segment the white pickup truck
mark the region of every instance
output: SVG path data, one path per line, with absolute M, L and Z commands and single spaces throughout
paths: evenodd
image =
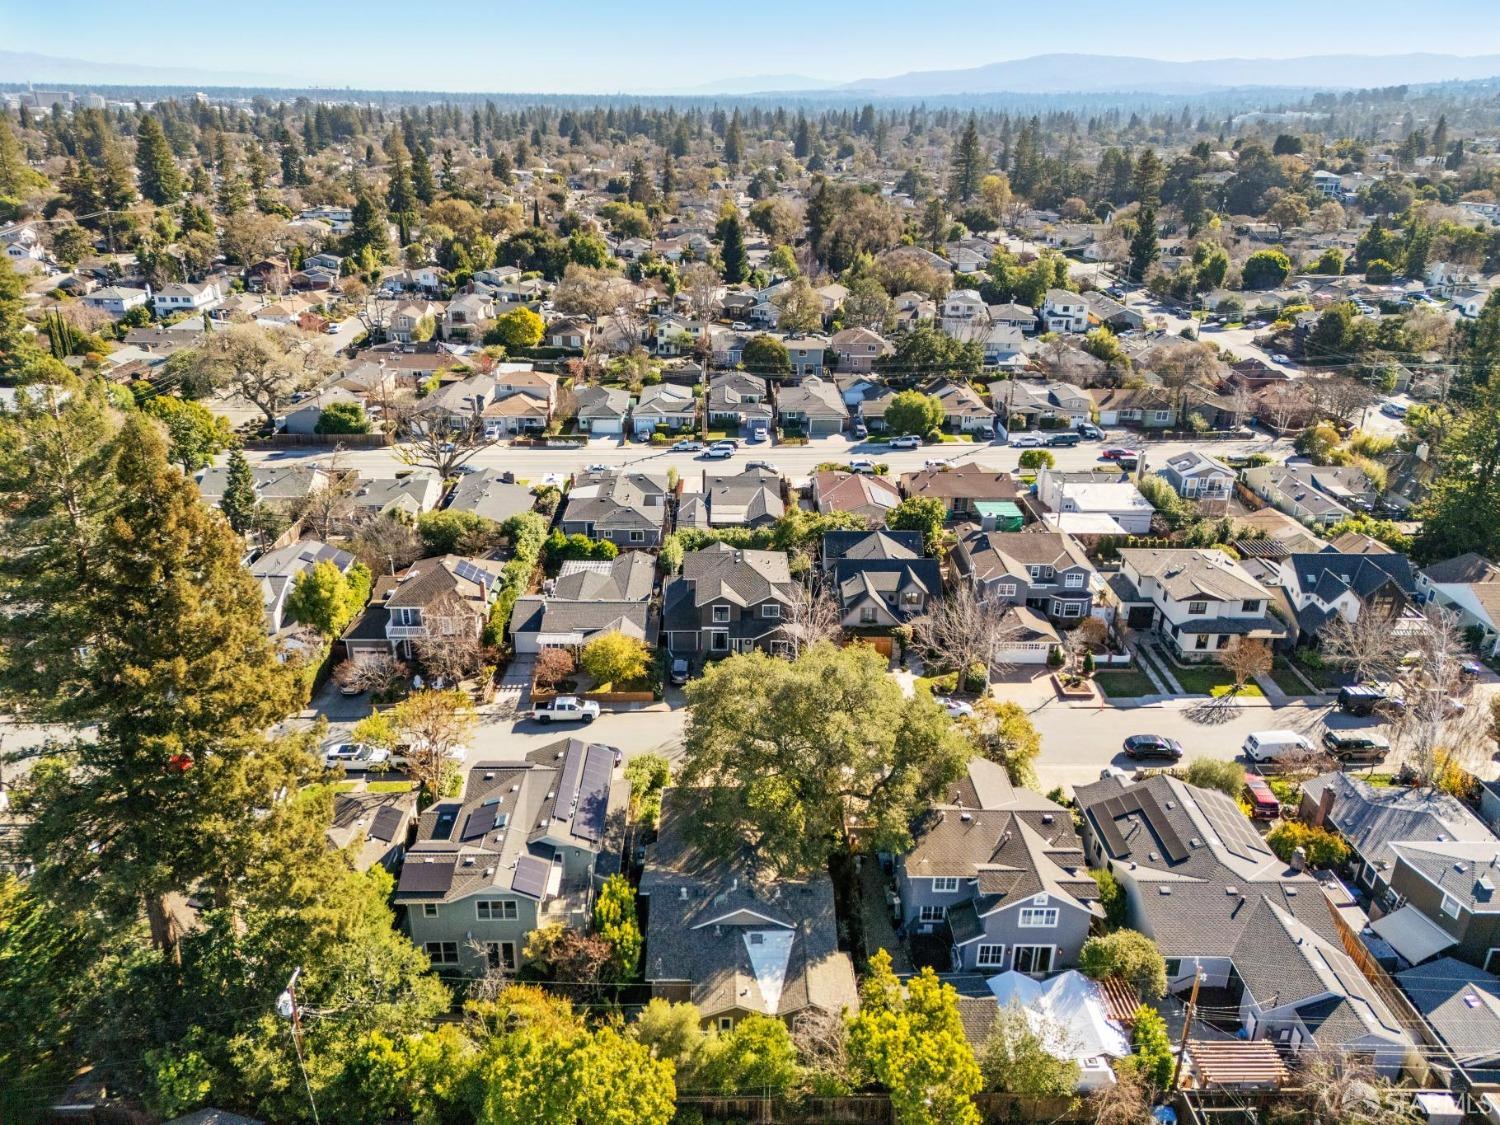
M 600 707 L 596 702 L 583 700 L 573 696 L 559 696 L 548 702 L 531 710 L 530 718 L 540 723 L 561 722 L 576 722 L 591 723 L 600 715 Z

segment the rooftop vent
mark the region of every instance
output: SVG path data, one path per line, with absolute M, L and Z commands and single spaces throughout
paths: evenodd
M 1166 885 L 1158 885 L 1158 894 L 1164 896 L 1168 896 L 1172 893 L 1170 887 Z
M 1053 814 L 1049 813 L 1045 813 L 1041 818 L 1041 822 L 1045 825 L 1050 825 L 1054 823 L 1055 818 Z
M 687 901 L 689 897 L 689 889 L 685 886 L 680 888 L 679 889 L 679 899 L 682 901 Z
M 964 822 L 968 822 L 972 820 L 972 814 L 965 810 L 960 813 L 960 819 Z
M 1235 896 L 1239 894 L 1237 887 L 1230 885 L 1226 885 L 1225 889 L 1226 895 Z
M 495 872 L 495 868 L 493 866 L 489 866 L 484 869 L 484 874 L 487 878 L 493 876 Z
M 493 780 L 495 775 L 494 775 L 493 771 L 486 771 L 483 776 L 485 780 Z
M 474 866 L 476 860 L 471 856 L 465 856 L 463 860 L 463 866 L 468 867 Z
M 1197 848 L 1203 846 L 1203 842 L 1200 838 L 1192 837 L 1189 842 L 1191 847 Z

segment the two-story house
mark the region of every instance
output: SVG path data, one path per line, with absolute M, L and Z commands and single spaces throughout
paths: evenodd
M 685 556 L 680 575 L 667 582 L 663 592 L 662 627 L 668 650 L 675 655 L 700 654 L 722 656 L 758 648 L 775 653 L 785 648 L 781 628 L 801 590 L 791 576 L 785 552 L 739 549 L 719 542 Z
M 158 317 L 184 312 L 195 312 L 214 308 L 223 298 L 223 293 L 215 281 L 198 282 L 175 282 L 164 285 L 152 298 L 153 307 Z
M 542 594 L 521 596 L 516 602 L 508 625 L 516 653 L 533 654 L 548 648 L 563 648 L 576 652 L 596 635 L 615 631 L 654 646 L 657 637 L 649 634 L 649 602 L 655 587 L 655 558 L 647 552 L 625 550 L 612 560 L 565 560 L 558 575 Z
M 946 333 L 966 339 L 989 323 L 989 308 L 977 291 L 972 289 L 957 289 L 949 292 L 943 299 L 940 312 L 941 326 Z
M 736 472 L 703 472 L 701 496 L 707 512 L 708 525 L 712 527 L 763 527 L 774 523 L 785 514 L 785 503 L 782 497 L 780 476 L 777 472 L 764 468 L 754 468 Z
M 1279 563 L 1279 583 L 1296 615 L 1299 643 L 1316 644 L 1335 617 L 1352 623 L 1368 612 L 1389 622 L 1393 634 L 1412 634 L 1419 630 L 1422 618 L 1412 607 L 1416 596 L 1415 571 L 1407 556 L 1388 552 L 1349 554 L 1327 549 L 1317 553 L 1289 555 Z
M 862 516 L 871 524 L 883 524 L 888 513 L 902 502 L 897 486 L 884 477 L 873 474 L 826 470 L 813 474 L 811 485 L 811 497 L 815 507 L 820 513 L 847 512 Z
M 1056 621 L 1075 622 L 1091 615 L 1096 572 L 1077 543 L 1066 534 L 1055 532 L 1005 532 L 974 529 L 961 536 L 949 554 L 949 564 L 956 581 L 969 583 L 982 601 L 1004 605 L 1024 605 Z
M 1432 603 L 1457 616 L 1460 629 L 1478 629 L 1481 651 L 1491 656 L 1500 654 L 1500 567 L 1473 552 L 1432 564 L 1421 571 L 1416 578 L 1417 597 L 1424 603 Z
M 952 971 L 992 975 L 1008 970 L 1040 975 L 1073 966 L 1097 916 L 1102 918 L 1097 885 L 1091 875 L 1069 811 L 1040 795 L 1012 786 L 1003 767 L 981 757 L 970 758 L 966 774 L 914 826 L 912 847 L 895 861 L 902 924 L 908 933 L 944 933 L 951 941 Z
M 528 936 L 538 928 L 555 925 L 587 929 L 597 882 L 618 870 L 629 783 L 615 777 L 615 750 L 569 738 L 526 754 L 524 760 L 482 760 L 468 769 L 462 796 L 438 801 L 422 813 L 416 841 L 406 856 L 393 901 L 406 909 L 407 932 L 439 972 L 475 976 L 490 970 L 516 971 Z
M 904 498 L 929 497 L 942 500 L 948 521 L 985 518 L 988 511 L 1008 508 L 1013 511 L 1015 526 L 1020 527 L 1021 513 L 1017 505 L 1020 494 L 1016 480 L 1011 474 L 986 467 L 970 460 L 958 465 L 928 468 L 901 475 L 900 490 Z
M 1149 533 L 1155 510 L 1126 473 L 1118 475 L 1043 469 L 1036 479 L 1036 497 L 1048 511 L 1047 524 L 1052 528 L 1081 534 L 1142 535 Z
M 149 298 L 148 290 L 124 286 L 108 286 L 93 291 L 85 295 L 82 300 L 85 307 L 99 309 L 116 318 L 120 317 L 133 308 L 144 306 Z
M 822 376 L 825 364 L 825 354 L 829 346 L 829 340 L 823 336 L 808 334 L 796 334 L 785 337 L 782 341 L 787 351 L 792 367 L 792 374 L 794 378 L 805 380 L 809 378 Z
M 402 659 L 412 659 L 420 642 L 428 638 L 457 635 L 479 637 L 487 618 L 490 603 L 499 586 L 499 565 L 452 555 L 418 560 L 392 580 L 384 578 L 379 581 L 374 599 L 383 594 L 380 603 L 388 616 L 384 630 L 385 650 Z
M 834 532 L 825 536 L 822 561 L 841 610 L 841 624 L 848 629 L 888 629 L 924 615 L 942 597 L 942 571 L 937 560 L 923 556 L 921 533 L 875 531 L 867 532 Z
M 495 304 L 492 296 L 484 292 L 466 292 L 455 295 L 448 303 L 443 313 L 443 339 L 475 343 L 480 341 L 485 323 L 495 317 Z
M 1218 512 L 1223 510 L 1232 494 L 1236 475 L 1234 471 L 1217 459 L 1195 450 L 1189 450 L 1168 459 L 1158 471 L 1158 475 L 1165 479 L 1181 497 L 1204 505 L 1209 512 Z
M 1082 333 L 1087 331 L 1088 325 L 1089 306 L 1081 294 L 1054 288 L 1046 291 L 1040 315 L 1045 331 L 1067 333 Z
M 404 343 L 410 343 L 430 326 L 435 332 L 438 322 L 444 314 L 443 306 L 430 301 L 420 300 L 404 302 L 396 307 L 390 314 L 387 331 L 391 339 Z
M 1411 1040 L 1380 995 L 1346 953 L 1322 886 L 1304 870 L 1281 863 L 1229 795 L 1162 774 L 1132 783 L 1113 773 L 1074 792 L 1083 817 L 1082 840 L 1089 867 L 1109 869 L 1125 894 L 1128 926 L 1150 937 L 1166 959 L 1169 988 L 1180 992 L 1198 976 L 1204 986 L 1236 992 L 1241 1031 L 1246 1038 L 1271 1040 L 1290 1053 L 1309 1048 L 1352 1050 L 1367 1057 L 1381 1073 L 1396 1073 L 1411 1048 Z
M 768 428 L 774 416 L 765 378 L 743 372 L 727 371 L 712 375 L 707 395 L 707 413 L 710 426 L 722 424 L 740 427 L 764 423 Z
M 639 889 L 647 914 L 642 973 L 654 997 L 696 1005 L 706 1026 L 727 1032 L 748 1015 L 756 1014 L 791 1021 L 800 1013 L 814 1011 L 833 1016 L 856 1011 L 859 1003 L 851 958 L 840 950 L 832 880 L 822 869 L 801 877 L 770 876 L 749 845 L 729 859 L 713 854 L 694 834 L 696 812 L 710 796 L 688 789 L 665 790 L 656 841 L 648 846 Z
M 1245 468 L 1242 474 L 1243 483 L 1258 497 L 1285 513 L 1310 526 L 1331 526 L 1360 512 L 1370 512 L 1379 496 L 1367 475 L 1356 466 L 1317 466 L 1309 464 L 1273 464 Z
M 1180 657 L 1191 660 L 1205 660 L 1241 639 L 1272 642 L 1286 635 L 1286 628 L 1267 612 L 1270 595 L 1240 564 L 1222 552 L 1211 549 L 1128 549 L 1120 551 L 1121 569 L 1110 583 L 1131 630 L 1151 630 L 1170 644 Z
M 286 622 L 285 615 L 286 602 L 300 575 L 323 562 L 331 563 L 341 573 L 346 573 L 356 560 L 352 554 L 314 539 L 304 539 L 261 554 L 248 567 L 260 588 L 264 606 L 267 633 L 274 635 L 280 632 Z
M 832 337 L 830 346 L 836 362 L 836 369 L 841 372 L 858 373 L 870 373 L 879 359 L 893 354 L 894 348 L 883 336 L 869 328 L 854 327 L 841 330 Z
M 665 531 L 671 487 L 665 474 L 607 470 L 600 472 L 585 472 L 575 476 L 567 494 L 559 525 L 564 534 L 582 534 L 592 539 L 607 539 L 622 547 L 646 548 L 659 546 Z

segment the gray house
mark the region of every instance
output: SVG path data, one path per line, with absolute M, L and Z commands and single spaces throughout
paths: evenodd
M 748 846 L 731 860 L 711 855 L 690 835 L 694 813 L 705 797 L 692 791 L 671 788 L 664 793 L 657 840 L 649 847 L 639 890 L 647 911 L 643 973 L 655 996 L 696 1004 L 706 1025 L 727 1031 L 748 1014 L 767 1015 L 791 1021 L 798 1013 L 814 1010 L 836 1016 L 859 1007 L 851 959 L 839 947 L 832 881 L 824 870 L 800 879 L 767 879 Z
M 739 549 L 720 542 L 685 556 L 681 575 L 665 584 L 662 600 L 662 627 L 669 650 L 675 655 L 702 654 L 720 656 L 759 648 L 774 652 L 782 648 L 781 626 L 798 594 L 799 587 L 792 578 L 785 552 Z
M 631 397 L 624 389 L 589 386 L 577 391 L 575 397 L 577 406 L 576 424 L 579 431 L 595 435 L 620 435 L 624 433 L 625 422 L 631 407 Z
M 660 545 L 664 533 L 670 489 L 666 475 L 607 470 L 577 474 L 568 492 L 559 525 L 564 534 L 582 534 L 592 539 L 609 540 L 621 547 L 655 547 Z
M 650 625 L 649 601 L 655 585 L 655 557 L 645 552 L 625 551 L 612 560 L 568 560 L 546 594 L 523 596 L 516 601 L 510 622 L 510 632 L 516 653 L 536 653 L 548 648 L 578 649 L 599 633 L 618 632 L 655 645 L 654 629 Z
M 883 629 L 901 625 L 925 614 L 942 596 L 942 573 L 938 560 L 922 556 L 919 539 L 916 549 L 897 542 L 883 531 L 865 532 L 864 542 L 854 544 L 831 564 L 834 591 L 842 613 L 842 623 L 845 628 Z
M 712 376 L 707 395 L 707 412 L 710 425 L 717 423 L 731 423 L 737 426 L 763 422 L 769 427 L 773 414 L 765 378 L 741 372 L 729 371 Z
M 1062 532 L 1009 532 L 974 530 L 960 537 L 950 555 L 950 564 L 957 579 L 971 583 L 982 600 L 1011 605 L 1024 605 L 1054 620 L 1077 621 L 1091 615 L 1095 570 L 1074 540 Z
M 841 432 L 848 417 L 848 411 L 838 388 L 834 383 L 815 376 L 809 376 L 797 385 L 778 388 L 776 405 L 779 422 L 783 429 L 798 430 L 810 437 L 829 436 Z
M 707 511 L 707 522 L 710 527 L 740 526 L 759 527 L 773 524 L 785 514 L 779 473 L 765 468 L 755 468 L 733 473 L 704 472 L 702 495 Z
M 590 918 L 596 881 L 617 870 L 629 783 L 616 779 L 613 749 L 568 738 L 532 752 L 522 760 L 485 760 L 469 768 L 462 797 L 437 802 L 421 815 L 416 842 L 408 852 L 393 901 L 405 908 L 410 936 L 441 972 L 478 975 L 489 969 L 516 969 L 528 934 L 549 924 L 585 928 Z
M 1095 917 L 1101 917 L 1097 885 L 1088 872 L 1082 847 L 1068 811 L 1042 796 L 1012 787 L 1003 767 L 977 756 L 944 802 L 933 807 L 914 830 L 914 846 L 895 862 L 903 925 L 909 933 L 945 933 L 951 938 L 953 970 L 994 974 L 1011 969 L 1039 975 L 1074 965 Z
M 267 632 L 274 635 L 283 628 L 286 601 L 299 575 L 323 562 L 330 562 L 342 573 L 347 573 L 356 561 L 352 554 L 316 540 L 306 539 L 264 553 L 250 564 L 250 571 L 260 587 L 265 610 Z
M 1233 492 L 1235 472 L 1217 459 L 1191 449 L 1168 459 L 1158 472 L 1182 498 L 1209 504 L 1225 505 Z

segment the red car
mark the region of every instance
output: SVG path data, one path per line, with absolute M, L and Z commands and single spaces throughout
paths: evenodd
M 1129 459 L 1135 459 L 1139 457 L 1138 451 L 1121 447 L 1110 447 L 1102 450 L 1099 456 L 1101 460 L 1114 461 Z
M 1277 820 L 1280 815 L 1280 803 L 1268 784 L 1263 778 L 1252 775 L 1246 778 L 1243 794 L 1250 807 L 1250 815 L 1253 820 Z

